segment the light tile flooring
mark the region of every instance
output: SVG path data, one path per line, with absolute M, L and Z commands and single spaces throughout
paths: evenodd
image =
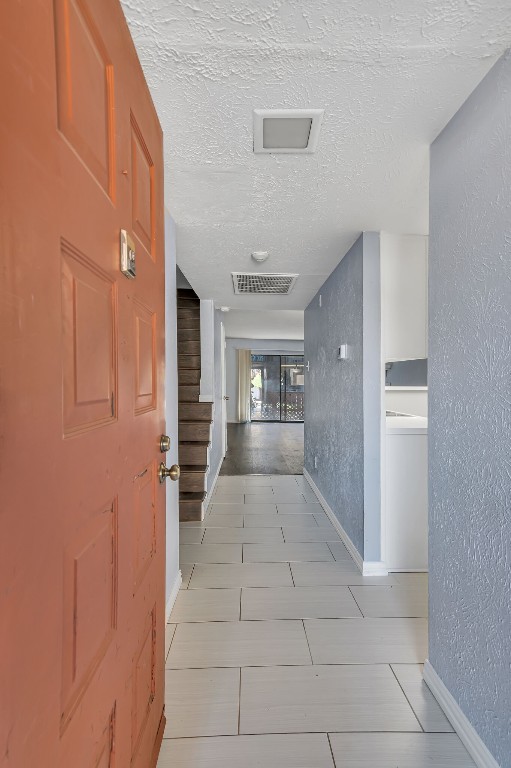
M 303 476 L 221 476 L 204 523 L 181 524 L 181 565 L 183 581 L 166 633 L 166 729 L 157 768 L 397 768 L 475 768 L 473 763 L 422 679 L 422 665 L 427 653 L 427 577 L 419 574 L 397 574 L 386 577 L 362 577 Z

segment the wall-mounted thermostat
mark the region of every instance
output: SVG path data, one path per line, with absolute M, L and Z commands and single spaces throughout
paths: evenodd
M 126 230 L 121 230 L 120 235 L 120 270 L 125 276 L 131 279 L 135 278 L 136 274 L 135 253 L 135 245 L 133 240 L 131 239 Z
M 348 344 L 343 344 L 338 347 L 337 353 L 338 352 L 337 356 L 339 360 L 344 360 L 348 359 L 349 355 L 349 348 Z

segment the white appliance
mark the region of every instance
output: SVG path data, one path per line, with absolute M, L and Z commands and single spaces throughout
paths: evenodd
M 386 426 L 385 514 L 386 544 L 385 560 L 389 571 L 428 571 L 428 520 L 427 455 L 427 418 L 387 411 Z

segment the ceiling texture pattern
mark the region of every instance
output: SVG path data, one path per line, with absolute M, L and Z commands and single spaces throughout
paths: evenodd
M 418 234 L 428 232 L 428 187 L 429 145 L 511 42 L 511 2 L 505 0 L 177 0 L 121 0 L 165 133 L 166 203 L 177 224 L 178 263 L 200 297 L 239 309 L 303 309 L 360 233 L 366 229 Z M 311 155 L 253 154 L 252 113 L 254 108 L 321 108 L 325 110 L 317 152 Z M 235 296 L 230 273 L 234 271 L 299 272 L 299 278 L 290 296 Z M 271 254 L 265 264 L 257 265 L 249 255 L 259 249 Z

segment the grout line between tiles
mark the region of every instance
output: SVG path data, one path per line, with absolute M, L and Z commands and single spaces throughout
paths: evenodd
M 335 556 L 335 555 L 330 546 L 330 543 L 332 542 L 324 542 L 326 543 L 329 550 L 330 551 L 335 562 L 337 562 Z M 351 557 L 352 562 L 354 562 L 352 558 Z M 332 543 L 334 543 L 333 541 Z M 337 543 L 336 541 L 335 543 Z
M 292 570 L 290 561 L 288 564 L 290 571 L 292 581 L 293 585 L 293 587 L 296 587 Z
M 186 589 L 189 589 L 192 578 L 194 572 L 195 566 L 195 562 L 193 565 L 192 563 L 192 568 L 190 574 L 187 584 Z M 181 567 L 181 564 L 180 565 Z
M 417 714 L 414 709 L 395 672 L 393 668 L 392 663 L 389 663 L 389 666 L 399 686 L 417 721 L 423 733 L 425 730 L 422 725 Z
M 237 735 L 242 736 L 265 736 L 282 735 L 287 736 L 310 735 L 325 735 L 330 742 L 329 735 L 339 735 L 352 734 L 360 736 L 367 734 L 382 734 L 391 735 L 402 734 L 404 735 L 417 734 L 421 735 L 419 731 L 409 731 L 367 730 L 362 731 L 358 730 L 326 731 L 290 731 L 280 730 L 267 733 L 262 733 L 258 731 L 250 732 L 245 732 L 236 734 L 230 733 L 220 733 L 203 736 L 192 735 L 174 736 L 164 736 L 163 739 L 168 741 L 183 740 L 205 739 L 210 740 L 228 738 L 236 738 Z M 443 731 L 440 734 L 436 733 L 427 735 L 447 735 Z M 467 768 L 475 768 L 475 764 L 473 764 Z M 334 759 L 334 767 L 337 768 L 336 764 Z M 180 671 L 178 670 L 169 670 L 172 671 Z
M 365 615 L 362 610 L 356 599 L 356 598 L 351 589 L 350 585 L 348 585 L 348 589 L 354 600 L 363 618 L 366 618 Z
M 336 763 L 334 755 L 330 737 L 330 733 L 326 733 L 327 738 L 331 754 L 334 768 L 336 768 Z
M 266 622 L 303 622 L 304 620 L 313 621 L 319 620 L 323 621 L 327 620 L 338 621 L 358 621 L 364 617 L 340 616 L 334 618 L 326 616 L 307 616 L 305 617 L 264 618 L 234 619 L 191 619 L 179 621 L 174 619 L 171 623 L 176 625 L 187 624 L 238 624 L 241 620 L 242 624 L 251 622 L 260 624 Z M 422 662 L 395 662 L 401 664 L 419 664 Z M 257 587 L 250 587 L 246 589 L 262 589 Z M 343 662 L 344 665 L 349 662 Z M 335 662 L 333 665 L 337 665 Z
M 241 694 L 242 674 L 242 670 L 240 666 L 239 673 L 239 682 L 238 703 L 238 735 L 240 735 L 240 731 L 241 711 Z
M 372 663 L 358 664 L 353 663 L 347 664 L 339 664 L 325 663 L 317 664 L 311 663 L 303 664 L 248 664 L 228 666 L 211 665 L 207 666 L 179 666 L 181 667 L 166 666 L 166 669 L 178 671 L 181 670 L 196 670 L 219 669 L 234 669 L 238 668 L 245 669 L 277 669 L 281 668 L 292 669 L 297 669 L 301 668 L 310 669 L 311 666 L 322 667 L 338 667 L 347 666 L 354 667 L 371 666 L 388 667 L 390 663 L 377 662 Z M 451 732 L 427 732 L 430 733 L 453 733 Z M 332 733 L 336 733 L 336 731 L 331 730 Z
M 176 633 L 178 625 L 174 623 L 174 628 L 172 634 L 171 640 L 169 645 L 168 650 L 165 656 L 165 666 L 170 653 L 171 647 Z M 165 625 L 168 626 L 168 625 L 169 624 Z
M 311 664 L 314 665 L 314 664 L 310 647 L 309 641 L 306 630 L 304 621 L 302 618 L 302 623 L 306 639 L 308 647 L 309 653 L 311 660 Z

